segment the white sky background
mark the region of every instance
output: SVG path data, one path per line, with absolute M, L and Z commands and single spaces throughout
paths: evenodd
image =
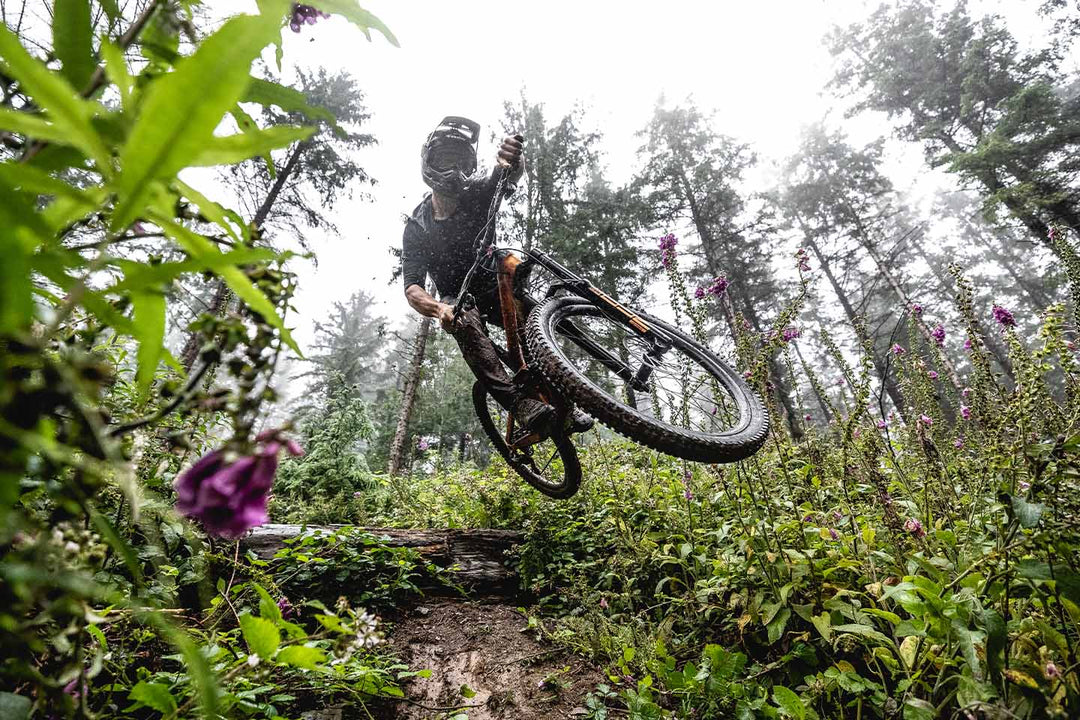
M 377 295 L 377 311 L 398 325 L 410 313 L 399 284 L 388 285 L 394 262 L 388 248 L 400 245 L 404 214 L 410 213 L 427 189 L 419 175 L 419 148 L 424 138 L 444 115 L 465 115 L 482 124 L 481 163 L 491 165 L 495 149 L 488 136 L 501 124 L 503 100 L 517 98 L 522 87 L 531 102 L 542 102 L 552 124 L 578 101 L 586 107 L 586 123 L 604 133 L 602 144 L 608 179 L 615 184 L 628 180 L 636 165 L 637 131 L 646 125 L 661 94 L 671 106 L 691 97 L 703 111 L 715 110 L 715 129 L 750 144 L 760 155 L 763 175 L 797 147 L 801 126 L 823 119 L 850 132 L 854 142 L 867 142 L 890 131 L 881 118 L 844 119 L 835 99 L 824 92 L 834 64 L 821 39 L 835 25 L 845 25 L 868 14 L 878 3 L 855 0 L 760 2 L 507 2 L 457 2 L 368 0 L 360 3 L 389 26 L 402 46 L 395 49 L 377 32 L 369 44 L 358 30 L 339 17 L 304 27 L 299 35 L 285 29 L 286 78 L 291 66 L 344 69 L 357 78 L 372 118 L 365 127 L 380 143 L 360 153 L 360 162 L 378 184 L 358 188 L 353 199 L 342 199 L 330 214 L 342 237 L 307 236 L 318 256 L 318 266 L 296 264 L 300 275 L 295 334 L 303 347 L 311 343 L 313 322 L 325 316 L 332 305 L 361 287 Z M 920 147 L 893 144 L 888 169 L 899 190 L 928 184 Z M 984 7 L 1004 14 L 1018 38 L 1028 41 L 1036 31 L 1035 2 L 989 0 L 972 8 L 973 14 Z

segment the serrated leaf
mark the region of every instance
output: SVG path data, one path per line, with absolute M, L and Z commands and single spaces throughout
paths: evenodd
M 168 686 L 160 683 L 150 683 L 141 681 L 134 686 L 129 694 L 128 699 L 136 701 L 165 715 L 172 713 L 177 709 L 177 704 L 170 691 Z
M 178 62 L 176 70 L 154 81 L 146 91 L 139 114 L 120 155 L 123 172 L 118 178 L 116 188 L 119 198 L 112 220 L 113 230 L 125 228 L 141 213 L 153 180 L 172 178 L 209 142 L 222 118 L 239 100 L 250 80 L 250 64 L 280 30 L 280 14 L 276 17 L 269 7 L 263 15 L 234 17 L 202 42 L 194 53 Z
M 276 126 L 261 130 L 254 130 L 226 136 L 215 136 L 203 145 L 202 149 L 190 162 L 190 166 L 208 166 L 234 164 L 253 157 L 263 155 L 275 149 L 289 146 L 296 142 L 307 139 L 315 130 L 311 127 Z
M 162 357 L 166 316 L 166 299 L 161 292 L 135 292 L 130 295 L 133 311 L 135 338 L 138 342 L 136 383 L 140 399 L 144 401 L 147 396 L 159 363 Z
M 55 0 L 53 10 L 52 34 L 54 52 L 62 64 L 61 74 L 77 89 L 82 90 L 87 86 L 96 66 L 94 58 L 92 43 L 91 8 L 88 0 Z
M 278 662 L 295 667 L 313 670 L 326 661 L 326 656 L 325 652 L 317 648 L 297 645 L 292 645 L 281 650 L 277 657 Z
M 281 622 L 283 618 L 281 610 L 277 603 L 262 586 L 256 583 L 252 584 L 260 598 L 259 607 L 259 612 L 261 617 L 277 624 Z
M 266 661 L 272 659 L 280 644 L 280 633 L 276 625 L 269 621 L 246 613 L 239 618 L 242 633 L 250 651 Z
M 804 720 L 806 713 L 806 708 L 802 701 L 796 693 L 788 688 L 783 686 L 775 686 L 773 689 L 773 698 L 784 715 L 800 720 Z
M 370 30 L 374 29 L 380 32 L 394 47 L 400 47 L 399 43 L 391 31 L 374 15 L 360 7 L 355 0 L 312 0 L 310 4 L 319 9 L 331 14 L 337 14 L 342 16 L 361 30 L 370 42 L 371 37 Z
M 99 171 L 106 175 L 110 174 L 109 154 L 105 145 L 91 124 L 91 118 L 94 112 L 94 105 L 81 98 L 64 78 L 48 70 L 46 66 L 27 52 L 18 39 L 6 26 L 0 23 L 0 57 L 7 74 L 18 80 L 21 86 L 47 114 L 52 123 L 60 133 L 59 142 L 77 147 L 95 161 Z

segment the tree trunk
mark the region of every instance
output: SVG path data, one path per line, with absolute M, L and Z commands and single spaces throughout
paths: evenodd
M 833 273 L 830 263 L 817 244 L 809 230 L 799 217 L 799 222 L 804 233 L 805 239 L 818 261 L 842 307 L 860 342 L 870 347 L 872 355 L 871 359 L 877 374 L 898 413 L 903 417 L 905 412 L 905 402 L 901 391 L 894 378 L 888 374 L 886 365 L 874 349 L 874 344 L 860 329 L 862 325 L 851 301 Z
M 870 240 L 864 236 L 860 238 L 864 248 L 874 261 L 882 275 L 906 308 L 910 308 L 914 303 L 895 278 L 878 250 Z M 944 350 L 939 355 L 951 382 L 958 391 L 962 390 L 964 386 L 952 361 Z M 912 315 L 913 319 L 924 338 L 932 346 L 938 344 L 926 324 L 918 315 Z
M 805 434 L 791 400 L 791 387 L 783 367 L 779 362 L 775 354 L 768 361 L 770 375 L 775 381 L 774 394 L 784 410 L 786 424 L 793 439 L 798 440 Z M 693 222 L 702 243 L 710 273 L 720 275 L 720 269 L 712 253 L 714 242 L 711 230 L 705 222 L 684 169 L 679 168 L 678 177 L 683 194 L 690 209 Z M 747 318 L 758 333 L 762 332 L 756 311 L 748 299 L 742 303 Z M 737 337 L 734 314 L 725 312 L 733 337 Z
M 399 412 L 394 436 L 391 445 L 388 466 L 389 475 L 396 476 L 401 474 L 405 457 L 405 442 L 409 423 L 415 402 L 427 342 L 433 322 L 432 318 L 425 317 L 421 323 L 414 341 L 414 348 L 403 393 L 402 404 Z
M 277 177 L 268 194 L 258 209 L 252 221 L 252 227 L 259 228 L 264 223 L 287 179 L 292 175 L 303 152 L 310 145 L 310 141 L 304 141 L 297 144 L 285 165 L 278 173 Z M 224 280 L 219 278 L 215 286 L 215 291 L 208 312 L 219 317 L 224 316 L 231 301 L 231 293 Z M 181 356 L 181 363 L 186 374 L 190 374 L 200 351 L 200 332 L 190 332 L 187 338 Z

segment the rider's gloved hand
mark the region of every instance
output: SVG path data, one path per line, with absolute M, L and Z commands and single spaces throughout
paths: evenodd
M 524 167 L 524 138 L 520 135 L 503 137 L 501 145 L 497 154 L 497 162 L 500 166 L 511 167 L 511 172 L 509 178 L 510 182 L 515 182 L 522 174 Z

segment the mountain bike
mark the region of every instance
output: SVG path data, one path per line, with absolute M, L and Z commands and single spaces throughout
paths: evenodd
M 516 382 L 536 398 L 555 406 L 559 420 L 555 431 L 544 437 L 516 428 L 514 418 L 493 399 L 479 380 L 473 387 L 474 406 L 482 426 L 496 450 L 523 479 L 544 494 L 556 498 L 569 498 L 579 489 L 582 475 L 575 444 L 563 428 L 575 405 L 611 429 L 636 442 L 681 459 L 710 463 L 726 463 L 745 459 L 757 451 L 767 438 L 769 419 L 765 406 L 739 373 L 692 336 L 660 318 L 627 307 L 541 250 L 494 250 L 494 222 L 507 187 L 507 168 L 502 168 L 484 227 L 477 236 L 475 261 L 465 277 L 454 308 L 455 315 L 476 305 L 469 291 L 479 268 L 495 272 L 505 345 L 496 342 L 496 351 Z M 534 282 L 536 268 L 544 269 L 546 281 Z

